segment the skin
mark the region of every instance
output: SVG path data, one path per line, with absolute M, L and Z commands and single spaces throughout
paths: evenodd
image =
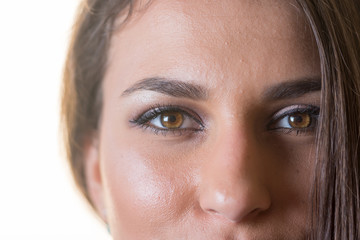
M 275 114 L 283 109 L 301 104 L 319 106 L 319 92 L 278 100 L 264 99 L 264 93 L 274 85 L 306 77 L 316 77 L 320 75 L 319 59 L 313 38 L 301 12 L 293 1 L 213 0 L 183 0 L 179 1 L 155 0 L 148 5 L 138 4 L 135 13 L 126 25 L 113 34 L 109 56 L 109 64 L 103 84 L 103 105 L 100 127 L 86 146 L 86 175 L 90 195 L 102 218 L 108 223 L 114 239 L 214 239 L 259 240 L 304 239 L 309 229 L 308 221 L 310 204 L 309 198 L 315 158 L 315 131 L 298 135 L 285 129 L 271 130 L 268 125 Z M 131 123 L 136 117 L 157 105 L 176 105 L 188 110 L 204 125 L 201 131 L 178 130 L 171 132 L 161 132 Z M 160 77 L 194 84 L 206 89 L 206 99 L 192 99 L 184 97 L 175 97 L 149 90 L 140 90 L 127 94 L 123 93 L 143 78 Z M 192 127 L 199 127 L 199 123 L 189 118 Z

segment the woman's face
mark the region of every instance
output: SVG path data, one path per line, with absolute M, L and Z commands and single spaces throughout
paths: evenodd
M 260 240 L 303 239 L 308 231 L 309 197 L 313 173 L 315 154 L 315 133 L 320 99 L 319 62 L 316 47 L 302 13 L 295 3 L 290 1 L 244 0 L 183 0 L 179 1 L 157 0 L 148 5 L 136 6 L 137 10 L 127 24 L 113 35 L 109 55 L 109 64 L 103 83 L 103 107 L 98 136 L 87 148 L 87 178 L 90 195 L 103 218 L 109 225 L 114 239 L 197 239 L 216 240 L 223 239 Z

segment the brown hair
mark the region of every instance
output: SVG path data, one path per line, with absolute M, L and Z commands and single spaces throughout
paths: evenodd
M 360 0 L 297 0 L 299 6 L 305 14 L 314 34 L 319 51 L 322 77 L 321 108 L 317 140 L 317 163 L 313 189 L 313 228 L 311 239 L 360 239 L 360 164 L 360 47 Z M 108 51 L 115 21 L 120 14 L 130 17 L 133 5 L 132 0 L 85 0 L 80 6 L 65 67 L 63 83 L 62 106 L 62 122 L 64 129 L 64 137 L 67 155 L 76 182 L 79 188 L 92 206 L 87 190 L 84 171 L 83 150 L 85 139 L 97 129 L 98 122 L 101 111 L 101 84 L 106 68 Z
M 130 16 L 132 5 L 131 0 L 87 0 L 82 2 L 78 9 L 77 18 L 74 26 L 72 40 L 70 44 L 64 71 L 62 101 L 62 124 L 64 132 L 64 138 L 67 155 L 76 184 L 91 205 L 92 203 L 87 191 L 84 169 L 83 154 L 83 148 L 87 137 L 97 129 L 101 108 L 101 84 L 106 69 L 107 61 L 107 55 L 113 30 L 114 23 L 118 15 L 123 11 L 128 10 L 127 14 Z
M 359 144 L 360 136 L 360 16 L 360 1 L 356 0 L 324 0 L 320 1 L 310 0 L 298 0 L 306 16 L 315 36 L 319 51 L 322 77 L 321 110 L 317 140 L 318 155 L 314 186 L 314 200 L 313 210 L 315 230 L 311 236 L 315 239 L 360 239 L 360 184 L 359 180 L 360 174 L 360 148 Z

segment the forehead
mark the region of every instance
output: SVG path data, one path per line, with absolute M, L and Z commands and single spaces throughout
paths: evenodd
M 256 80 L 269 72 L 278 74 L 273 79 L 290 78 L 295 78 L 302 75 L 315 73 L 318 69 L 314 67 L 317 57 L 316 48 L 302 13 L 294 1 L 244 0 L 180 0 L 137 1 L 134 14 L 122 29 L 114 34 L 111 45 L 109 57 L 110 61 L 109 69 L 117 68 L 116 72 L 123 77 L 122 81 L 150 76 L 142 76 L 147 74 L 174 75 L 180 75 L 184 80 L 198 78 L 212 79 L 212 70 L 220 69 L 225 73 L 224 80 L 241 75 Z M 184 69 L 188 72 L 188 76 L 184 75 Z M 299 63 L 305 63 L 299 69 Z M 290 71 L 293 76 L 288 75 Z M 278 61 L 268 61 L 275 59 Z M 219 78 L 217 73 L 217 82 Z
M 224 32 L 236 30 L 239 32 L 248 32 L 247 36 L 251 35 L 263 36 L 264 31 L 268 37 L 285 37 L 297 31 L 293 25 L 303 25 L 302 14 L 296 2 L 291 0 L 221 0 L 195 0 L 141 0 L 136 2 L 135 7 L 135 15 L 132 19 L 132 24 L 128 24 L 128 27 L 140 22 L 149 24 L 148 26 L 161 24 L 170 27 L 175 31 L 186 28 L 186 30 L 220 31 Z M 292 30 L 287 32 L 283 29 Z M 269 32 L 270 27 L 273 31 Z M 252 26 L 258 26 L 253 29 Z

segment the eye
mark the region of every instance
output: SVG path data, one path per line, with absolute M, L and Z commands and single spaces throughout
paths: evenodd
M 162 114 L 157 118 L 160 118 L 161 125 L 166 128 L 171 128 L 169 129 L 177 128 L 181 127 L 183 125 L 184 121 L 184 117 L 181 113 L 177 112 L 167 112 Z
M 287 128 L 306 128 L 310 126 L 313 120 L 311 115 L 307 113 L 294 113 L 286 116 L 279 120 L 278 124 L 276 124 L 280 127 Z
M 198 115 L 193 112 L 189 110 L 185 110 L 181 108 L 172 106 L 162 106 L 153 108 L 147 111 L 134 120 L 129 121 L 141 127 L 146 128 L 150 128 L 156 131 L 160 131 L 164 132 L 169 131 L 201 131 L 204 127 Z
M 298 134 L 307 131 L 314 131 L 316 127 L 319 114 L 319 108 L 314 106 L 308 105 L 310 106 L 291 106 L 284 109 L 275 114 L 274 121 L 271 122 L 270 127 L 269 125 L 270 130 L 287 130 L 290 132 L 296 130 Z
M 184 113 L 177 111 L 167 111 L 160 114 L 159 114 L 153 119 L 148 122 L 149 125 L 161 129 L 173 129 L 171 130 L 178 129 L 195 129 L 200 125 L 196 122 L 190 117 Z

